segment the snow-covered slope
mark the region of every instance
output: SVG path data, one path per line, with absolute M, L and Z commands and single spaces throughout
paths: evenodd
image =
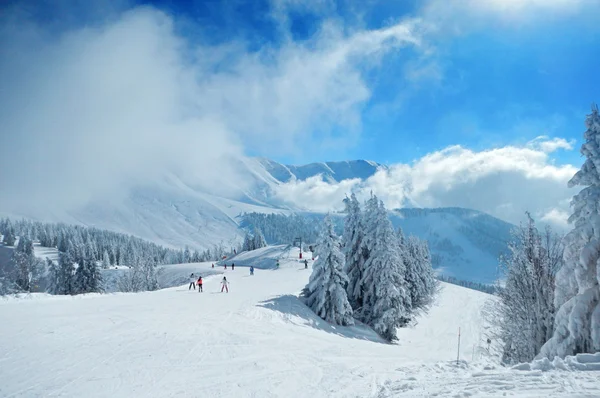
M 402 227 L 405 233 L 417 236 L 428 241 L 432 254 L 434 266 L 438 272 L 461 279 L 483 283 L 492 283 L 498 278 L 498 257 L 507 251 L 507 243 L 510 238 L 510 231 L 514 226 L 489 215 L 474 210 L 458 208 L 441 208 L 437 209 L 399 209 L 391 212 L 393 225 Z
M 189 291 L 186 285 L 157 292 L 63 297 L 36 294 L 20 299 L 0 300 L 0 397 L 62 396 L 67 397 L 197 397 L 413 397 L 438 396 L 444 397 L 549 396 L 556 397 L 599 396 L 598 372 L 562 371 L 527 371 L 499 368 L 483 356 L 480 310 L 488 295 L 451 285 L 444 285 L 437 305 L 414 326 L 400 331 L 398 345 L 385 344 L 366 326 L 333 327 L 314 315 L 296 297 L 307 281 L 310 272 L 297 268 L 296 252 L 291 251 L 289 261 L 282 261 L 280 270 L 259 270 L 251 277 L 245 268 L 225 271 L 230 284 L 230 293 L 220 293 L 219 276 L 205 278 L 204 293 Z M 461 331 L 460 363 L 456 364 L 458 327 Z

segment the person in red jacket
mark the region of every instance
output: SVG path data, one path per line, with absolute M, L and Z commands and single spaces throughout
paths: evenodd
M 203 291 L 202 287 L 203 285 L 203 281 L 201 276 L 200 275 L 197 281 L 198 291 L 201 292 Z

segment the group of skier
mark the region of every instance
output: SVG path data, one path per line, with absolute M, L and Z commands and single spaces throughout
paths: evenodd
M 190 276 L 190 282 L 188 290 L 194 289 L 195 290 L 198 285 L 198 292 L 203 292 L 203 281 L 201 276 L 196 277 L 193 272 Z M 220 292 L 224 291 L 228 293 L 228 288 L 229 282 L 225 276 L 224 276 L 221 282 L 222 287 Z M 254 267 L 250 266 L 249 270 L 251 276 L 254 275 Z M 308 267 L 308 261 L 306 259 L 303 261 L 306 270 Z M 276 264 L 276 268 L 279 268 L 279 259 L 277 259 Z M 232 272 L 235 268 L 234 262 L 231 265 Z M 225 263 L 224 268 L 227 269 L 227 265 Z M 212 268 L 214 268 L 214 264 L 212 264 Z
M 198 292 L 203 292 L 203 281 L 201 276 L 198 276 L 197 280 L 196 277 L 194 273 L 193 272 L 190 276 L 190 283 L 188 289 L 189 290 L 193 289 L 196 290 L 196 286 L 198 286 Z M 228 293 L 228 287 L 229 283 L 226 278 L 225 276 L 224 276 L 221 282 L 222 288 L 221 287 L 221 292 L 225 291 L 224 290 Z M 253 274 L 253 269 L 251 269 L 251 274 Z

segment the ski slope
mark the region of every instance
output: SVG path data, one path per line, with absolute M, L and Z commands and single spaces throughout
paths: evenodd
M 481 340 L 480 308 L 490 295 L 444 283 L 437 305 L 413 327 L 400 330 L 398 344 L 387 344 L 365 326 L 334 327 L 322 321 L 299 302 L 297 295 L 308 279 L 309 273 L 297 259 L 297 252 L 292 250 L 278 270 L 258 270 L 250 277 L 247 267 L 224 271 L 230 283 L 230 293 L 220 293 L 220 275 L 205 278 L 204 293 L 188 290 L 187 285 L 154 292 L 63 297 L 38 294 L 16 299 L 0 300 L 0 397 L 199 397 L 327 397 L 466 396 L 591 397 L 600 394 L 599 373 L 552 370 L 547 372 L 499 368 L 484 358 L 472 362 L 474 348 Z M 458 326 L 462 331 L 461 361 L 456 364 Z M 208 263 L 193 266 L 198 272 L 213 271 Z

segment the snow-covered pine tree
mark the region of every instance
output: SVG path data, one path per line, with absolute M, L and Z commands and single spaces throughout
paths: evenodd
M 74 287 L 74 263 L 69 252 L 59 252 L 59 260 L 58 265 L 52 264 L 50 268 L 50 281 L 49 292 L 58 295 L 66 295 L 75 294 Z
M 254 230 L 253 244 L 254 250 L 262 248 L 267 246 L 267 245 L 266 241 L 262 232 L 257 226 Z
M 192 256 L 191 252 L 187 246 L 186 245 L 183 255 L 183 263 L 190 263 L 191 261 Z
M 570 201 L 574 212 L 569 219 L 569 223 L 574 223 L 574 229 L 565 236 L 565 263 L 556 278 L 555 304 L 559 308 L 556 314 L 554 336 L 542 347 L 541 355 L 551 358 L 555 356 L 563 357 L 579 353 L 590 353 L 600 351 L 600 269 L 598 265 L 600 257 L 600 114 L 597 105 L 594 105 L 585 122 L 587 129 L 584 135 L 585 141 L 582 145 L 581 152 L 587 159 L 581 168 L 568 183 L 569 187 L 580 186 L 586 187 Z
M 411 236 L 406 239 L 402 235 L 399 239 L 402 252 L 406 267 L 406 279 L 410 293 L 411 299 L 411 307 L 413 311 L 426 310 L 433 300 L 437 289 L 438 284 L 432 267 L 431 258 L 427 242 L 416 237 Z
M 100 271 L 98 268 L 96 260 L 88 257 L 81 260 L 75 272 L 74 285 L 74 289 L 76 294 L 90 293 L 95 292 L 102 292 L 102 276 Z
M 14 246 L 16 238 L 14 232 L 12 228 L 8 228 L 8 229 L 5 236 L 4 234 L 4 244 L 7 246 Z
M 106 269 L 110 268 L 111 264 L 110 257 L 107 250 L 105 250 L 103 254 L 102 266 L 105 270 Z
M 342 239 L 343 251 L 345 258 L 345 273 L 347 274 L 349 281 L 347 288 L 348 299 L 353 309 L 358 311 L 362 307 L 363 295 L 363 289 L 362 280 L 364 271 L 365 255 L 362 244 L 363 236 L 363 227 L 362 214 L 359 202 L 353 192 L 351 197 L 344 199 L 345 208 L 346 215 L 344 225 L 344 231 Z
M 28 292 L 32 291 L 36 282 L 40 279 L 42 273 L 40 261 L 35 257 L 33 243 L 28 237 L 22 236 L 24 237 L 20 237 L 19 242 L 13 253 L 12 259 L 16 269 L 15 280 L 14 280 L 16 288 L 21 291 Z
M 251 237 L 249 233 L 246 233 L 245 236 L 244 240 L 243 247 L 242 246 L 243 251 L 250 251 L 254 250 L 254 241 L 252 237 Z
M 369 325 L 384 338 L 390 341 L 397 340 L 396 329 L 406 324 L 410 320 L 411 308 L 410 295 L 405 278 L 406 268 L 399 250 L 398 240 L 392 226 L 383 203 L 378 201 L 377 197 L 373 196 L 367 203 L 365 215 L 365 221 L 366 231 L 364 241 L 369 252 L 369 256 L 365 263 L 365 270 L 363 281 L 365 288 L 363 306 L 360 315 L 363 322 Z
M 346 290 L 348 279 L 343 270 L 344 260 L 340 248 L 339 239 L 335 234 L 331 218 L 328 214 L 324 221 L 318 244 L 318 258 L 313 265 L 313 270 L 309 282 L 304 291 L 307 304 L 318 316 L 330 323 L 347 326 L 354 323 L 352 309 L 348 301 Z
M 509 255 L 500 258 L 500 267 L 505 278 L 503 285 L 497 289 L 498 300 L 494 300 L 490 319 L 498 333 L 498 340 L 502 342 L 502 362 L 509 364 L 531 361 L 539 353 L 542 345 L 552 337 L 555 308 L 553 304 L 555 274 L 561 263 L 562 252 L 561 239 L 548 228 L 543 236 L 538 231 L 531 216 L 527 212 L 527 223 L 512 231 L 513 238 L 509 245 Z
M 147 291 L 154 291 L 159 289 L 159 287 L 156 263 L 153 259 L 147 259 L 144 263 L 142 268 L 144 284 Z

